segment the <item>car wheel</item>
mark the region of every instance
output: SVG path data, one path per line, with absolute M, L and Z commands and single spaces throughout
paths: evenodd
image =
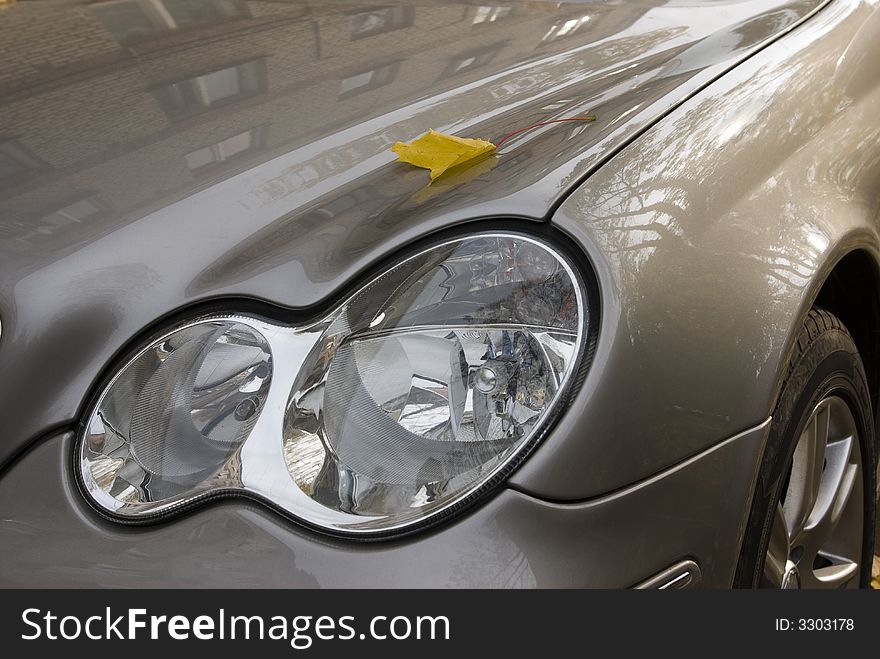
M 875 443 L 872 404 L 864 368 L 855 344 L 840 320 L 824 309 L 812 308 L 799 334 L 774 414 L 760 469 L 734 581 L 734 587 L 807 588 L 867 588 L 871 577 L 875 500 Z

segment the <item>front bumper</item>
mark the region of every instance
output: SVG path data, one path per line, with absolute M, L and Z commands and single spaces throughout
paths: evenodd
M 72 433 L 62 433 L 43 440 L 14 464 L 0 480 L 0 585 L 7 587 L 624 587 L 636 585 L 682 560 L 693 560 L 699 567 L 702 587 L 727 587 L 731 582 L 750 501 L 756 469 L 769 425 L 768 420 L 654 476 L 610 494 L 581 502 L 549 502 L 506 488 L 464 516 L 425 533 L 394 541 L 362 542 L 340 541 L 317 535 L 254 503 L 234 499 L 208 505 L 186 516 L 147 527 L 130 527 L 106 521 L 94 513 L 79 494 L 71 473 Z

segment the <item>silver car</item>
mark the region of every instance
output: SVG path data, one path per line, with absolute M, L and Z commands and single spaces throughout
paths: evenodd
M 878 477 L 875 417 L 880 393 L 880 11 L 875 0 L 789 0 L 489 1 L 74 0 L 0 5 L 0 453 L 0 585 L 32 587 L 711 587 L 838 588 L 869 585 Z M 477 158 L 450 157 L 442 174 L 399 160 L 395 151 L 431 132 L 493 143 Z

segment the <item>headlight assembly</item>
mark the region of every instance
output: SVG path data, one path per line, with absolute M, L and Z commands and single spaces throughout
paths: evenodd
M 581 278 L 561 254 L 542 241 L 516 234 L 495 232 L 451 240 L 416 254 L 378 276 L 317 322 L 295 327 L 244 315 L 212 315 L 175 328 L 139 350 L 109 382 L 90 411 L 77 450 L 79 476 L 86 492 L 101 510 L 123 519 L 150 519 L 217 494 L 241 493 L 265 500 L 312 527 L 343 534 L 385 534 L 421 524 L 469 500 L 499 480 L 530 451 L 560 407 L 583 354 L 591 313 Z

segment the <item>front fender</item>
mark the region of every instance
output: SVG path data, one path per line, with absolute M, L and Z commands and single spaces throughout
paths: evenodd
M 772 413 L 793 339 L 827 275 L 843 254 L 864 249 L 877 263 L 880 246 L 877 227 L 880 204 L 880 74 L 875 66 L 880 48 L 880 12 L 876 2 L 850 0 L 833 3 L 808 22 L 726 74 L 615 155 L 562 204 L 551 221 L 580 243 L 594 264 L 602 294 L 602 318 L 596 359 L 582 390 L 557 429 L 513 479 L 516 486 L 538 496 L 564 500 L 589 498 L 647 477 L 745 429 L 763 423 Z

